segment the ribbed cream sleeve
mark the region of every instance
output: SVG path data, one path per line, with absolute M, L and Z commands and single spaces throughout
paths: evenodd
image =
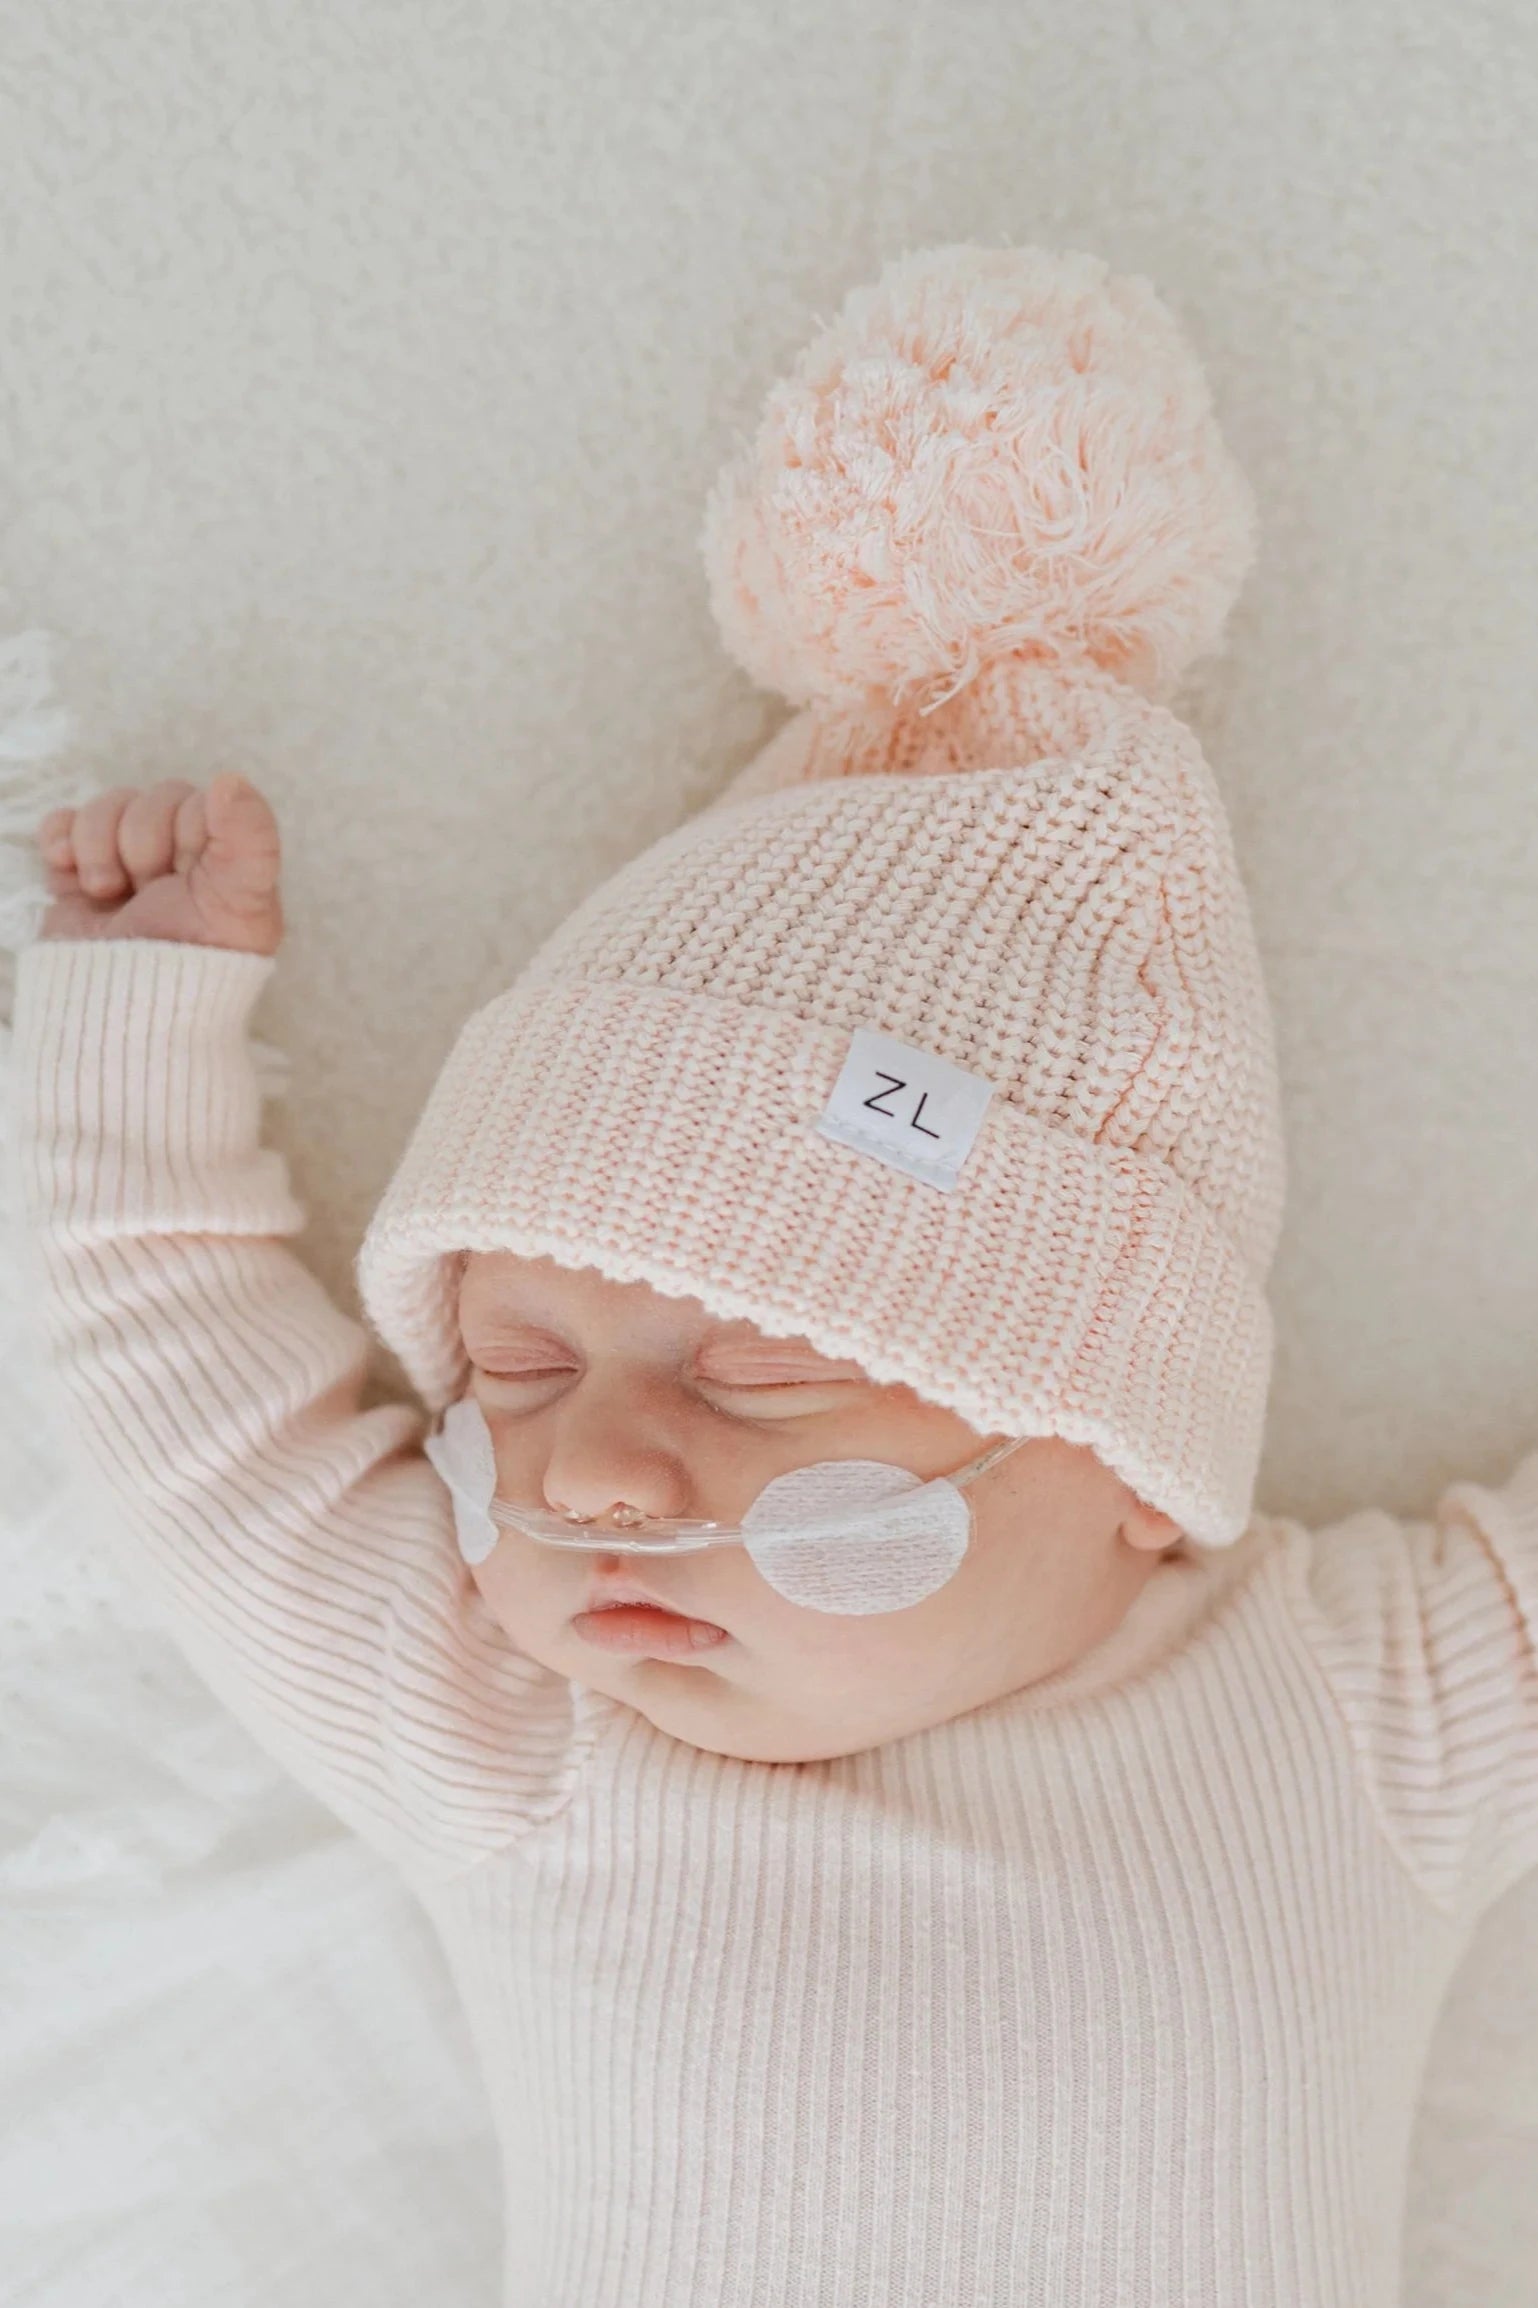
M 1295 1607 L 1340 1707 L 1383 1824 L 1405 1867 L 1444 1913 L 1477 1916 L 1538 1861 L 1538 1451 L 1533 1451 L 1498 1488 L 1466 1480 L 1447 1486 L 1428 1519 L 1406 1520 L 1369 1508 L 1316 1531 L 1300 1554 Z
M 431 1880 L 474 1862 L 565 1801 L 574 1758 L 570 1686 L 518 1653 L 490 1616 L 456 1552 L 447 1493 L 420 1451 L 421 1414 L 401 1403 L 360 1410 L 368 1342 L 282 1241 L 305 1223 L 280 1155 L 259 1145 L 260 1094 L 246 1027 L 275 964 L 259 957 L 148 940 L 40 941 L 18 957 L 13 1041 L 15 1193 L 40 1348 L 62 1383 L 65 1420 L 105 1507 L 104 1536 L 157 1594 L 187 1659 L 265 1748 L 339 1817 L 406 1872 Z

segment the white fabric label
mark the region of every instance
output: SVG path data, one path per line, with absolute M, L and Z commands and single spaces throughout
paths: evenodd
M 816 1128 L 826 1136 L 944 1190 L 953 1189 L 976 1138 L 994 1087 L 986 1080 L 931 1053 L 868 1029 L 856 1029 L 842 1071 Z

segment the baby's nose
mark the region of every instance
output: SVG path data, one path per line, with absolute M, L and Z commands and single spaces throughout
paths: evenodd
M 689 1514 L 692 1488 L 687 1470 L 676 1452 L 611 1415 L 598 1419 L 586 1419 L 563 1430 L 551 1449 L 544 1473 L 544 1500 L 552 1510 L 583 1522 L 607 1519 L 622 1529 L 654 1517 L 675 1517 Z
M 546 1493 L 547 1503 L 553 1511 L 565 1517 L 577 1526 L 600 1521 L 620 1529 L 641 1526 L 663 1510 L 642 1508 L 626 1500 L 615 1500 L 598 1509 L 582 1509 L 553 1494 L 547 1484 Z

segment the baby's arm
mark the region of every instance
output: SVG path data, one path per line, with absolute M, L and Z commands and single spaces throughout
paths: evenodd
M 1408 1869 L 1443 1909 L 1479 1914 L 1538 1861 L 1538 1451 L 1531 1452 L 1499 1486 L 1460 1481 L 1443 1490 L 1429 1518 L 1404 1520 L 1370 1509 L 1312 1533 L 1292 1526 L 1295 1599 L 1303 1628 L 1350 1728 L 1379 1812 Z
M 240 779 L 219 778 L 204 795 L 184 786 L 102 796 L 82 813 L 56 812 L 39 831 L 56 903 L 18 962 L 14 1032 L 16 1182 L 39 1341 L 64 1386 L 69 1427 L 106 1506 L 108 1535 L 160 1597 L 187 1658 L 265 1747 L 346 1823 L 409 1872 L 431 1879 L 474 1861 L 564 1798 L 570 1687 L 517 1653 L 490 1617 L 457 1554 L 447 1493 L 420 1451 L 421 1416 L 402 1404 L 360 1410 L 367 1341 L 281 1241 L 305 1223 L 280 1155 L 259 1145 L 260 1096 L 246 1029 L 281 938 L 277 826 L 263 798 Z

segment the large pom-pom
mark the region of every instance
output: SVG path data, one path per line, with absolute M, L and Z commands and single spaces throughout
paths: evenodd
M 1188 663 L 1215 643 L 1253 553 L 1253 497 L 1221 438 L 1201 365 L 1149 283 L 1085 255 L 953 245 L 904 256 L 855 293 L 770 394 L 755 438 L 721 473 L 708 500 L 702 538 L 713 608 L 727 646 L 755 680 L 799 703 L 935 705 L 1005 654 L 1087 659 L 1155 696 L 1167 695 Z

